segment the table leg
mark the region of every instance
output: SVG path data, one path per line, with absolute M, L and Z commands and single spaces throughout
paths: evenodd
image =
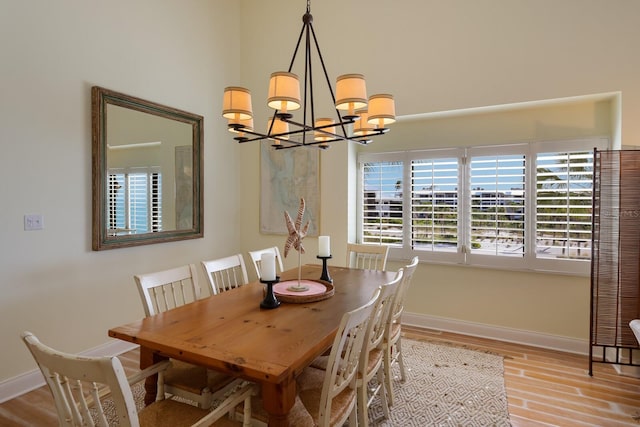
M 296 392 L 296 386 L 295 379 L 291 379 L 279 384 L 267 383 L 262 383 L 262 395 L 264 408 L 269 415 L 268 427 L 287 427 L 291 425 L 288 418 L 290 412 L 295 402 Z
M 153 375 L 145 378 L 145 398 L 144 400 L 145 406 L 149 405 L 154 402 L 155 402 L 157 393 L 157 375 Z M 166 359 L 166 358 L 159 356 L 149 349 L 141 346 L 140 349 L 140 369 L 144 369 L 154 364 Z

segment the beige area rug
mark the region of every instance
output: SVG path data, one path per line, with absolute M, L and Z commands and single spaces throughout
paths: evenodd
M 383 412 L 379 402 L 374 401 L 369 412 L 370 420 L 377 420 L 369 424 L 376 427 L 475 426 L 510 426 L 506 394 L 503 375 L 504 369 L 503 356 L 447 345 L 404 339 L 402 342 L 407 379 L 401 383 L 398 364 L 393 366 L 395 403 L 391 409 L 391 418 L 382 420 Z M 144 392 L 142 385 L 138 384 L 132 388 L 137 407 L 142 407 Z M 106 402 L 105 408 L 109 413 L 113 413 L 113 408 L 108 406 L 112 402 Z
M 395 403 L 391 409 L 390 419 L 384 420 L 381 405 L 374 401 L 369 411 L 370 419 L 378 420 L 371 425 L 388 427 L 429 426 L 511 426 L 510 422 L 503 374 L 504 370 L 503 357 L 497 355 L 451 346 L 403 339 L 402 344 L 407 378 L 405 382 L 400 382 L 400 371 L 397 365 L 393 366 Z

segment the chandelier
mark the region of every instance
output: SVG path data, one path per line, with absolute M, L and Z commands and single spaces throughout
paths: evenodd
M 329 148 L 329 143 L 337 141 L 348 141 L 364 144 L 370 143 L 373 137 L 384 134 L 389 130 L 386 126 L 395 122 L 395 106 L 393 96 L 388 94 L 380 94 L 372 95 L 367 99 L 365 78 L 362 74 L 347 74 L 339 76 L 336 81 L 336 89 L 334 93 L 316 37 L 313 25 L 313 18 L 310 12 L 310 0 L 307 0 L 307 9 L 302 18 L 303 24 L 288 70 L 271 73 L 268 91 L 267 105 L 275 111 L 266 124 L 266 132 L 262 133 L 254 129 L 251 94 L 248 89 L 240 87 L 227 87 L 224 91 L 222 116 L 228 120 L 228 130 L 237 134 L 234 139 L 240 143 L 267 139 L 272 141 L 271 145 L 277 149 L 305 147 Z M 316 118 L 315 113 L 312 59 L 312 39 L 335 109 L 335 118 L 322 117 Z M 305 42 L 304 79 L 303 99 L 300 95 L 300 84 L 298 76 L 291 72 L 304 35 Z M 302 120 L 296 120 L 292 112 L 302 108 Z

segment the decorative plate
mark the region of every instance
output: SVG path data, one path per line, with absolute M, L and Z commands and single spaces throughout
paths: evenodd
M 279 301 L 291 303 L 300 303 L 317 302 L 329 298 L 334 295 L 334 287 L 332 283 L 321 280 L 316 280 L 304 279 L 300 280 L 300 285 L 302 289 L 296 289 L 298 286 L 298 279 L 280 282 L 273 285 L 273 291 Z

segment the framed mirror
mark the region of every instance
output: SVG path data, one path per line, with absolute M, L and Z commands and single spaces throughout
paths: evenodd
M 93 251 L 187 239 L 201 238 L 203 234 L 203 118 L 204 117 L 99 87 L 95 85 L 92 89 L 92 155 L 93 219 L 92 242 Z

